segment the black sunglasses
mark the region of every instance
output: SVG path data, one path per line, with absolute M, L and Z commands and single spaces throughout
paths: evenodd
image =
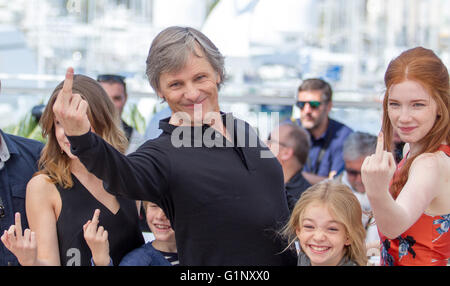
M 120 83 L 123 85 L 125 85 L 125 78 L 124 76 L 108 74 L 97 75 L 97 81 L 100 82 L 115 82 Z
M 295 105 L 301 109 L 303 109 L 307 103 L 308 104 L 309 104 L 312 109 L 316 109 L 319 108 L 322 103 L 321 101 L 297 101 Z
M 348 175 L 351 176 L 355 177 L 362 174 L 361 173 L 361 172 L 356 170 L 350 169 L 345 169 Z

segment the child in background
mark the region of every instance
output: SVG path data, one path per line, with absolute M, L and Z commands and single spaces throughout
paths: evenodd
M 119 266 L 170 266 L 179 264 L 175 238 L 175 233 L 171 226 L 170 222 L 165 215 L 162 209 L 157 205 L 146 200 L 143 204 L 146 215 L 147 223 L 155 238 L 154 240 L 143 245 L 127 254 L 120 262 Z M 84 236 L 89 247 L 92 253 L 92 264 L 98 266 L 112 266 L 113 262 L 109 255 L 108 235 L 106 230 L 101 226 L 97 227 L 99 222 L 98 218 L 100 211 L 96 209 L 92 220 L 90 220 L 83 226 Z
M 358 200 L 349 188 L 342 184 L 328 180 L 314 185 L 307 189 L 302 195 L 296 204 L 288 223 L 284 228 L 282 234 L 289 239 L 290 246 L 298 240 L 300 245 L 300 251 L 298 255 L 298 266 L 365 266 L 367 262 L 365 243 L 365 232 L 362 222 L 362 211 Z

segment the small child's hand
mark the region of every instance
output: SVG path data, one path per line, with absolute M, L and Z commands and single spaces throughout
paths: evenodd
M 84 237 L 91 251 L 93 260 L 96 266 L 108 266 L 110 262 L 108 234 L 106 230 L 101 226 L 98 227 L 100 210 L 96 209 L 93 216 L 92 221 L 90 219 L 83 227 Z

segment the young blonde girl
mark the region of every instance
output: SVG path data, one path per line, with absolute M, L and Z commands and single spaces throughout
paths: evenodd
M 297 202 L 288 223 L 284 228 L 282 234 L 288 239 L 290 247 L 298 240 L 300 247 L 298 262 L 298 266 L 365 266 L 367 262 L 365 243 L 365 230 L 362 224 L 362 212 L 361 207 L 357 199 L 348 187 L 342 184 L 332 181 L 324 181 L 310 187 L 305 191 Z

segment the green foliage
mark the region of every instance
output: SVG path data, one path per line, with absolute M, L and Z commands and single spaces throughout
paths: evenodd
M 3 129 L 5 132 L 11 134 L 40 141 L 41 142 L 45 143 L 45 139 L 42 136 L 42 130 L 39 125 L 36 119 L 32 116 L 31 112 L 29 112 L 21 119 L 17 125 L 15 125 L 9 126 Z
M 128 103 L 122 114 L 122 119 L 129 125 L 137 130 L 140 134 L 144 134 L 146 126 L 146 121 L 145 119 L 139 111 L 136 104 L 132 103 Z
M 212 11 L 217 5 L 220 1 L 221 0 L 212 0 L 212 2 L 211 0 L 209 4 L 208 2 L 207 13 L 207 18 L 211 13 Z

